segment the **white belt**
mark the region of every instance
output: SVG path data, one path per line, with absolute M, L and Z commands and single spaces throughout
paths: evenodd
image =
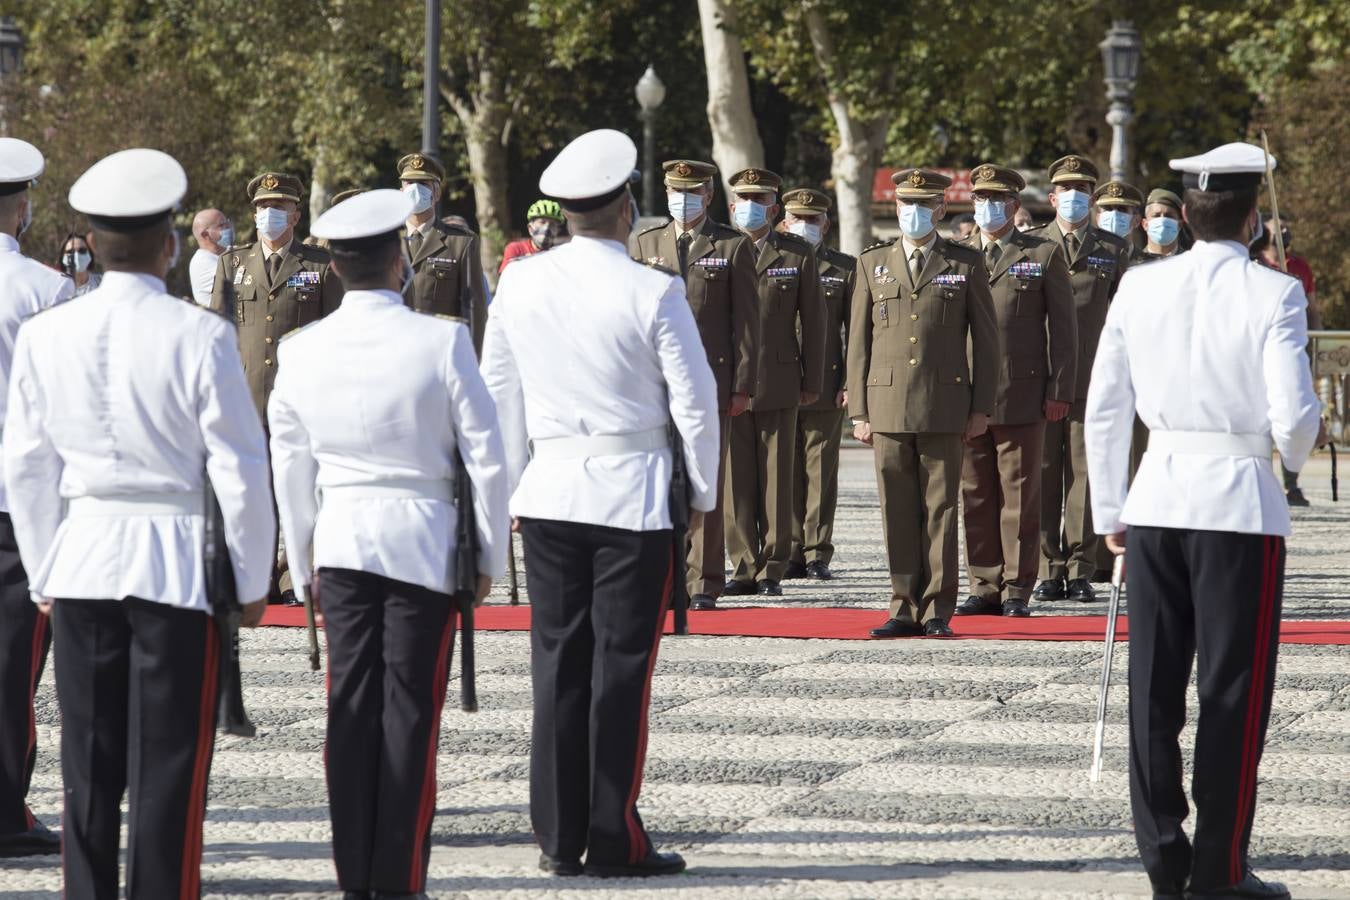
M 1240 457 L 1262 457 L 1269 460 L 1273 452 L 1273 442 L 1270 434 L 1149 430 L 1147 452 Z
M 147 492 L 102 496 L 85 496 L 70 498 L 67 502 L 67 518 L 159 516 L 199 516 L 204 514 L 204 499 L 202 493 L 151 493 Z
M 322 497 L 350 499 L 368 499 L 387 500 L 392 499 L 454 501 L 451 481 L 445 479 L 391 478 L 376 482 L 323 486 L 320 491 Z
M 623 434 L 546 438 L 531 440 L 532 459 L 563 459 L 608 456 L 652 451 L 671 446 L 667 425 L 642 431 Z

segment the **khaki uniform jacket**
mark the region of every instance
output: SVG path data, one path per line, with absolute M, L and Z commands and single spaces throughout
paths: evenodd
M 815 249 L 807 242 L 795 236 L 770 229 L 759 251 L 756 263 L 760 341 L 758 347 L 758 377 L 751 408 L 760 411 L 795 409 L 799 403 L 802 390 L 818 393 L 821 389 L 825 332 L 825 312 L 821 299 Z
M 318 320 L 339 307 L 344 291 L 341 281 L 329 266 L 329 253 L 321 248 L 304 244 L 297 238 L 292 238 L 274 279 L 267 278 L 261 244 L 257 241 L 231 247 L 221 255 L 213 288 L 210 309 L 221 314 L 231 305 L 238 332 L 240 350 L 251 395 L 260 414 L 265 418 L 267 400 L 274 384 L 277 367 L 277 344 L 287 333 Z
M 836 395 L 846 387 L 846 351 L 848 336 L 850 303 L 855 283 L 856 258 L 821 245 L 816 251 L 817 265 L 825 318 L 825 339 L 820 397 L 815 403 L 801 407 L 807 410 L 836 410 Z
M 1079 345 L 1073 296 L 1066 260 L 1053 241 L 1014 230 L 1005 237 L 1008 244 L 988 278 L 1001 340 L 1002 357 L 991 425 L 1023 425 L 1042 421 L 1046 399 L 1072 403 L 1076 398 L 1076 371 Z M 984 249 L 979 231 L 962 244 L 983 255 Z
M 993 414 L 1000 356 L 998 330 L 983 260 L 978 252 L 938 237 L 915 287 L 911 288 L 903 242 L 897 239 L 869 247 L 859 256 L 851 308 L 848 372 L 849 416 L 854 419 L 869 421 L 875 433 L 963 433 L 971 411 Z
M 404 293 L 405 302 L 417 311 L 468 319 L 463 300 L 468 297 L 472 303 L 473 343 L 476 353 L 480 355 L 486 326 L 487 310 L 478 237 L 472 232 L 435 220 L 417 252 L 411 258 L 414 276 Z
M 705 218 L 698 227 L 687 256 L 686 291 L 709 362 L 717 382 L 719 411 L 727 409 L 732 393 L 754 394 L 756 389 L 758 328 L 755 253 L 754 245 L 740 232 Z M 637 261 L 679 271 L 678 232 L 674 222 L 638 233 L 630 242 L 630 255 Z
M 1081 229 L 1082 236 L 1077 254 L 1070 258 L 1065 247 L 1064 235 L 1056 220 L 1030 232 L 1033 236 L 1053 241 L 1066 256 L 1075 303 L 1079 350 L 1075 376 L 1076 386 L 1074 398 L 1080 408 L 1085 401 L 1100 334 L 1104 325 L 1110 301 L 1128 265 L 1129 249 L 1127 242 L 1093 225 L 1088 225 Z

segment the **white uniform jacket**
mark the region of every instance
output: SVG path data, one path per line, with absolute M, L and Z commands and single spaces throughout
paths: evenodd
M 15 343 L 20 326 L 24 320 L 74 296 L 75 286 L 71 279 L 49 267 L 22 255 L 18 241 L 10 234 L 0 234 L 0 433 L 3 429 L 6 413 L 6 397 L 14 356 Z M 3 482 L 3 470 L 0 468 L 0 512 L 8 511 Z
M 1317 437 L 1320 407 L 1313 390 L 1306 348 L 1306 298 L 1299 281 L 1249 260 L 1246 248 L 1234 241 L 1198 242 L 1189 252 L 1132 268 L 1123 278 L 1102 331 L 1090 384 L 1085 431 L 1094 524 L 1098 533 L 1109 534 L 1131 525 L 1288 536 L 1291 524 L 1286 501 L 1272 467 L 1270 448 L 1278 449 L 1285 465 L 1295 472 L 1304 466 Z M 1131 429 L 1135 409 L 1151 433 L 1148 449 L 1126 498 Z M 1252 449 L 1225 445 L 1246 442 Z
M 297 596 L 303 598 L 317 567 L 360 570 L 449 594 L 453 590 L 457 518 L 452 500 L 456 447 L 461 451 L 473 487 L 475 522 L 479 542 L 478 573 L 498 577 L 505 571 L 509 544 L 508 487 L 496 414 L 479 373 L 469 333 L 462 323 L 409 310 L 396 292 L 351 290 L 335 313 L 283 339 L 278 353 L 278 375 L 268 406 L 275 485 L 281 522 Z
M 249 395 L 232 323 L 165 293 L 163 282 L 149 275 L 109 272 L 96 290 L 31 319 L 20 329 L 9 389 L 4 438 L 5 479 L 19 548 L 34 594 L 48 598 L 123 599 L 129 596 L 206 612 L 203 558 L 203 494 L 207 471 L 221 506 L 241 604 L 266 596 L 275 536 L 264 432 Z
M 694 510 L 708 511 L 714 507 L 720 444 L 715 382 L 680 277 L 632 261 L 622 243 L 579 236 L 560 248 L 516 260 L 502 275 L 487 327 L 483 363 L 484 375 L 498 410 L 511 473 L 513 516 L 593 524 L 635 531 L 670 529 L 669 490 L 672 456 L 668 443 L 630 452 L 591 454 L 585 448 L 598 436 L 655 434 L 673 420 L 683 441 Z M 555 452 L 552 448 L 569 443 L 579 450 Z

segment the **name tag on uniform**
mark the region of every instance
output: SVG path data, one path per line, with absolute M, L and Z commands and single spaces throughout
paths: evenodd
M 847 279 L 837 276 L 823 275 L 819 277 L 822 284 L 837 285 L 841 285 L 845 283 Z
M 1115 261 L 1112 257 L 1092 256 L 1087 257 L 1087 265 L 1091 268 L 1100 269 L 1106 271 L 1112 271 L 1115 267 Z
M 435 266 L 451 266 L 457 263 L 454 258 L 438 257 L 429 257 L 426 261 Z
M 320 282 L 321 277 L 319 272 L 309 271 L 302 271 L 294 274 L 289 277 L 286 283 L 286 287 L 296 288 L 300 290 L 311 291 L 317 288 Z
M 242 284 L 245 276 L 245 270 L 242 268 L 236 268 L 233 284 L 236 286 Z
M 796 277 L 799 273 L 799 268 L 795 266 L 777 267 L 767 269 L 766 274 L 770 277 Z
M 704 257 L 695 261 L 695 265 L 702 266 L 708 268 L 726 268 L 729 264 L 728 258 L 710 257 Z
M 1008 272 L 1013 276 L 1020 279 L 1028 279 L 1042 277 L 1043 273 L 1043 269 L 1041 264 L 1037 262 L 1018 262 L 1009 267 Z
M 966 283 L 968 277 L 963 274 L 947 274 L 934 276 L 932 283 L 940 285 L 957 285 Z

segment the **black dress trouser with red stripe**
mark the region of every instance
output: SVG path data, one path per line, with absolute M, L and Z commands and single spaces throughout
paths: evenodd
M 456 616 L 452 598 L 447 594 L 375 574 L 341 568 L 323 568 L 318 575 L 329 655 L 328 720 L 325 755 L 335 862 L 340 886 L 344 891 L 417 892 L 425 890 L 437 787 L 436 766 L 442 708 L 447 690 Z
M 192 900 L 199 897 L 203 822 L 216 725 L 219 657 L 215 623 L 206 613 L 131 597 L 121 600 L 56 599 L 53 609 L 56 684 L 62 724 L 61 764 L 65 795 L 62 819 L 64 896 L 84 900 L 117 899 L 120 803 L 124 791 L 128 794 L 127 899 Z
M 30 597 L 27 577 L 20 559 L 9 514 L 0 511 L 0 836 L 28 831 L 35 822 L 25 801 L 36 759 L 36 735 L 33 700 L 45 663 L 51 641 L 48 616 L 40 614 Z
M 576 861 L 585 850 L 587 862 L 602 865 L 628 864 L 644 859 L 653 848 L 636 808 L 645 761 L 651 681 L 673 581 L 672 531 L 668 530 L 638 532 L 585 524 L 534 519 L 521 524 L 530 597 L 533 695 L 530 802 L 533 833 L 545 855 Z
M 1156 891 L 1179 892 L 1184 884 L 1203 891 L 1233 884 L 1243 879 L 1255 807 L 1258 763 L 1262 755 L 1274 683 L 1279 632 L 1285 553 L 1283 537 L 1149 527 L 1130 527 L 1127 540 L 1127 580 L 1129 616 L 1130 782 L 1135 833 L 1142 860 Z M 1195 660 L 1200 704 L 1191 788 L 1197 812 L 1193 846 L 1181 828 L 1188 813 L 1178 738 L 1186 720 L 1185 694 Z

